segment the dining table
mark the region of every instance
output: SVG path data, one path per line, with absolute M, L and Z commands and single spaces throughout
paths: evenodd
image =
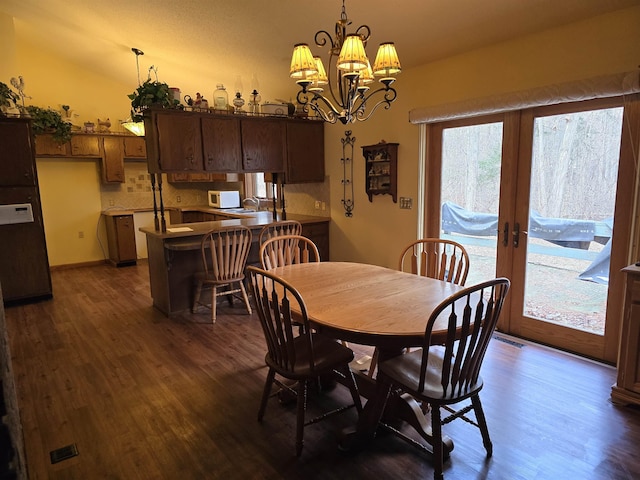
M 377 347 L 379 362 L 401 354 L 408 348 L 423 346 L 426 323 L 430 315 L 441 302 L 464 287 L 431 278 L 369 264 L 327 261 L 297 264 L 274 268 L 270 271 L 288 282 L 301 294 L 307 310 L 307 314 L 312 327 L 334 338 L 357 344 Z M 340 444 L 342 450 L 356 450 L 362 448 L 374 439 L 381 420 L 391 423 L 400 420 L 407 422 L 428 442 L 430 438 L 430 426 L 421 406 L 409 395 L 391 393 L 372 377 L 354 369 L 360 393 L 367 401 L 355 428 L 344 432 Z M 437 344 L 446 334 L 446 317 L 435 323 L 432 343 Z M 446 456 L 453 448 L 453 440 L 444 435 L 443 442 Z M 430 446 L 401 435 L 407 440 L 429 451 Z

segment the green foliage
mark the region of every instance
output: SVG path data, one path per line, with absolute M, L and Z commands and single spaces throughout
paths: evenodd
M 27 106 L 26 109 L 28 113 L 33 120 L 33 129 L 35 134 L 52 133 L 53 139 L 60 143 L 64 143 L 71 140 L 71 124 L 63 120 L 59 113 L 49 108 L 44 109 L 36 106 Z
M 19 97 L 9 86 L 2 82 L 0 82 L 0 106 L 4 106 L 6 107 L 11 106 L 11 103 L 17 104 Z
M 173 99 L 170 92 L 168 84 L 157 81 L 152 81 L 148 78 L 144 83 L 137 88 L 136 91 L 128 95 L 132 105 L 131 116 L 132 120 L 141 122 L 143 118 L 142 114 L 145 109 L 154 106 L 165 108 L 171 108 L 176 106 L 179 102 Z

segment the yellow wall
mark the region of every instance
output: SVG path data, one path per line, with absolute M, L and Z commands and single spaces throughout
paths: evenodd
M 331 260 L 366 262 L 395 268 L 402 248 L 417 236 L 417 215 L 419 127 L 408 123 L 408 112 L 414 108 L 446 103 L 613 73 L 638 69 L 638 46 L 640 42 L 640 7 L 635 7 L 471 52 L 402 72 L 396 83 L 398 98 L 389 111 L 378 111 L 368 122 L 348 127 L 356 138 L 354 157 L 355 202 L 354 216 L 346 219 L 341 208 L 342 148 L 340 138 L 344 135 L 345 127 L 341 125 L 329 125 L 325 131 L 326 169 L 331 181 Z M 414 198 L 413 210 L 400 210 L 388 195 L 374 196 L 371 204 L 365 193 L 365 177 L 361 146 L 377 143 L 381 140 L 400 143 L 398 154 L 398 196 Z
M 460 55 L 402 72 L 397 80 L 398 99 L 388 111 L 379 111 L 366 123 L 354 125 L 327 125 L 325 129 L 326 174 L 330 197 L 327 202 L 331 217 L 331 255 L 333 260 L 358 261 L 395 267 L 400 249 L 415 237 L 417 228 L 416 207 L 418 187 L 418 127 L 408 123 L 408 112 L 413 108 L 450 102 L 629 70 L 637 69 L 640 40 L 640 7 L 635 7 Z M 20 75 L 25 78 L 27 94 L 32 96 L 30 104 L 57 108 L 64 102 L 80 115 L 75 123 L 109 117 L 114 125 L 129 114 L 129 102 L 126 95 L 133 90 L 132 86 L 98 76 L 80 66 L 33 47 L 28 38 L 15 37 L 11 19 L 0 12 L 0 45 L 7 49 L 0 64 L 0 81 L 8 83 L 10 77 Z M 87 236 L 96 231 L 101 204 L 97 162 L 39 161 L 38 165 L 43 201 L 48 248 L 52 265 L 87 262 L 103 258 L 97 238 L 82 242 L 77 237 L 80 230 Z M 399 143 L 398 195 L 414 198 L 413 210 L 402 210 L 387 196 L 374 196 L 371 204 L 365 194 L 365 175 L 361 147 L 384 140 Z M 340 140 L 346 129 L 351 129 L 356 140 L 353 158 L 354 166 L 355 207 L 353 218 L 345 218 L 342 206 L 342 146 Z M 311 195 L 307 186 L 287 186 L 287 198 L 291 206 L 299 199 L 306 213 L 310 213 L 315 197 L 323 195 L 323 187 L 313 186 Z M 84 186 L 69 198 L 67 191 L 72 184 Z M 291 81 L 283 76 L 283 84 L 291 89 Z M 267 86 L 274 92 L 283 87 Z

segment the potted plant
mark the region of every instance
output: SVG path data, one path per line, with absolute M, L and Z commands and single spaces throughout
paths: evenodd
M 35 106 L 27 106 L 26 109 L 33 122 L 33 130 L 36 135 L 46 133 L 51 133 L 54 140 L 60 143 L 64 143 L 71 140 L 72 124 L 64 120 L 58 112 L 50 108 L 42 108 Z
M 156 80 L 152 81 L 150 77 L 136 89 L 136 91 L 127 96 L 131 101 L 132 110 L 131 111 L 131 119 L 136 122 L 143 121 L 143 111 L 152 106 L 156 106 L 164 108 L 172 108 L 178 105 L 179 101 L 174 99 L 170 90 L 168 84 L 158 81 L 156 73 Z M 154 70 L 152 65 L 149 70 Z
M 9 86 L 2 82 L 0 82 L 0 114 L 3 114 L 6 110 L 17 107 L 16 106 L 19 98 L 18 94 L 13 91 Z

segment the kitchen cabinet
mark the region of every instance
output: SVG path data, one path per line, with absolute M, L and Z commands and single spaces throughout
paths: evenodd
M 136 263 L 137 259 L 137 255 L 135 237 L 134 218 L 132 213 L 125 213 L 123 214 L 113 214 L 105 215 L 109 255 L 109 262 L 116 266 L 132 265 Z
M 37 157 L 62 156 L 69 156 L 71 152 L 71 146 L 69 142 L 64 143 L 60 143 L 53 139 L 53 135 L 45 134 L 36 136 L 35 141 L 35 152 Z
M 365 189 L 371 203 L 372 201 L 372 196 L 386 194 L 391 195 L 394 203 L 397 203 L 397 157 L 398 143 L 387 143 L 383 141 L 379 144 L 366 146 L 362 147 L 365 160 Z
M 309 183 L 313 182 L 320 183 L 324 182 L 325 177 L 324 158 L 324 122 L 318 121 L 298 121 L 288 120 L 286 124 L 286 170 L 285 179 L 286 183 Z
M 34 141 L 29 118 L 0 118 L 0 196 L 0 205 L 6 214 L 0 224 L 0 279 L 5 303 L 19 302 L 52 298 L 52 288 L 35 160 Z M 11 216 L 18 208 L 22 213 L 31 210 L 31 215 Z
M 146 145 L 144 137 L 132 136 L 122 136 L 124 153 L 124 158 L 147 158 Z
M 285 122 L 281 119 L 277 119 L 254 117 L 247 117 L 242 119 L 241 123 L 242 135 L 242 169 L 246 172 L 282 172 L 284 169 L 284 159 L 286 155 L 285 142 Z
M 624 405 L 632 404 L 640 405 L 640 267 L 632 265 L 623 269 L 627 276 L 624 310 L 621 330 L 618 361 L 617 366 L 617 382 L 612 386 L 611 396 L 613 403 Z
M 230 116 L 218 116 L 210 115 L 201 117 L 201 123 L 203 140 L 204 160 L 204 169 L 208 172 L 236 172 L 241 170 L 242 159 L 240 118 Z
M 123 152 L 124 146 L 121 138 L 115 137 L 109 137 L 105 136 L 102 140 L 101 150 L 102 162 L 102 179 L 103 183 L 124 183 L 124 169 Z
M 35 184 L 36 180 L 35 164 L 33 160 L 33 152 L 30 125 L 26 122 L 12 122 L 4 120 L 0 123 L 2 140 L 0 143 L 2 147 L 0 166 L 0 186 L 31 186 Z
M 71 155 L 85 157 L 101 157 L 101 138 L 94 135 L 73 135 L 70 141 L 71 151 Z
M 199 116 L 193 113 L 177 112 L 158 112 L 152 114 L 154 119 L 153 125 L 150 130 L 145 127 L 146 137 L 153 141 L 157 142 L 157 156 L 156 161 L 158 170 L 151 172 L 164 171 L 189 171 L 198 172 L 204 170 L 201 129 Z
M 69 142 L 62 144 L 54 141 L 51 135 L 46 134 L 36 136 L 35 145 L 36 156 L 45 157 L 68 157 L 97 158 L 101 160 L 102 166 L 102 183 L 124 183 L 124 158 L 146 158 L 146 144 L 144 138 L 124 135 L 74 134 Z

